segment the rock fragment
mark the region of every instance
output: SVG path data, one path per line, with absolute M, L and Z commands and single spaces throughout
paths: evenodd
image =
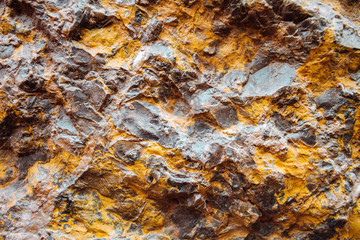
M 289 64 L 273 63 L 268 66 L 263 68 L 255 73 L 250 75 L 249 79 L 244 88 L 242 95 L 244 97 L 256 97 L 269 96 L 273 95 L 277 91 L 284 87 L 290 86 L 295 80 L 296 71 L 294 67 L 290 66 Z
M 151 141 L 155 141 L 164 146 L 170 148 L 175 148 L 179 140 L 179 135 L 173 127 L 163 118 L 161 113 L 159 109 L 155 106 L 149 103 L 141 101 L 135 101 L 128 104 L 121 108 L 121 114 L 123 121 L 124 126 L 134 135 Z
M 157 40 L 159 35 L 160 34 L 163 27 L 163 23 L 156 19 L 151 19 L 148 23 L 141 35 L 140 40 L 142 43 L 146 43 L 148 42 Z

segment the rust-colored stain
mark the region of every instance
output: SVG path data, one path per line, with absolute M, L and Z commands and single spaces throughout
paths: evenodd
M 68 1 L 13 0 L 0 2 L 0 239 L 162 239 L 360 239 L 359 110 L 360 55 L 359 6 L 358 1 L 272 0 L 134 0 Z

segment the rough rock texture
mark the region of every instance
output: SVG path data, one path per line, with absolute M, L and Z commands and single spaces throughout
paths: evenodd
M 360 60 L 360 2 L 354 0 L 66 0 L 0 0 L 0 238 L 8 240 L 35 239 L 162 239 L 243 239 L 247 240 L 270 239 L 360 239 L 360 108 L 359 104 Z

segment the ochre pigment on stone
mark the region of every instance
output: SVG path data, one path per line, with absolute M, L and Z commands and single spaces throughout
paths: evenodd
M 359 116 L 360 48 L 360 3 L 355 0 L 206 0 L 0 0 L 0 238 L 8 240 L 33 239 L 225 239 L 233 240 L 276 239 L 360 239 Z

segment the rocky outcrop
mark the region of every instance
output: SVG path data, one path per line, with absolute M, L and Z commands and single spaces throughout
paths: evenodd
M 357 1 L 237 0 L 198 0 L 176 1 L 154 0 L 80 0 L 0 0 L 0 237 L 7 240 L 32 239 L 321 239 L 356 239 L 360 237 L 359 124 L 360 37 Z

